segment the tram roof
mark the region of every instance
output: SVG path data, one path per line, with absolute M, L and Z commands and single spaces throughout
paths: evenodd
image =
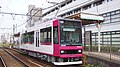
M 104 17 L 94 14 L 86 13 L 81 13 L 83 12 L 79 13 L 65 17 L 65 18 L 74 19 L 81 20 L 82 21 L 82 25 L 87 25 L 96 23 L 100 23 L 104 21 Z

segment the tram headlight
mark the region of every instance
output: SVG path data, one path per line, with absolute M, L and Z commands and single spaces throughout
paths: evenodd
M 61 49 L 61 53 L 64 53 L 63 49 L 62 51 Z
M 79 50 L 77 51 L 80 53 L 83 51 Z

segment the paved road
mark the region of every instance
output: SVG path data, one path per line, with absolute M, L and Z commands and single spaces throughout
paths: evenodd
M 83 53 L 89 56 L 91 56 L 102 59 L 106 59 L 110 61 L 113 61 L 120 62 L 120 55 L 111 54 L 111 60 L 110 57 L 110 53 L 106 53 L 96 52 L 85 52 Z

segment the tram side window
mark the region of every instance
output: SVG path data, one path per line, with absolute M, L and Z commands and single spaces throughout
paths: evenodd
M 22 43 L 28 43 L 33 44 L 34 42 L 34 33 L 32 32 L 24 34 L 22 36 L 22 41 L 21 39 Z
M 51 45 L 48 43 L 51 43 L 51 27 L 47 28 L 45 28 L 40 30 L 40 43 L 43 43 L 47 45 Z
M 53 30 L 53 38 L 54 44 L 58 44 L 58 27 L 54 27 Z
M 34 34 L 30 35 L 29 39 L 30 37 L 30 42 L 33 43 L 34 43 Z

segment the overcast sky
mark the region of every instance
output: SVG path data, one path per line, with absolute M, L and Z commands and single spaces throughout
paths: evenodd
M 46 0 L 48 1 L 44 0 L 0 0 L 0 5 L 2 8 L 0 10 L 2 12 L 14 13 L 21 14 L 27 14 L 28 10 L 28 7 L 31 3 L 31 5 L 35 5 L 36 7 L 40 7 L 44 8 L 49 6 L 53 4 L 48 4 L 47 1 L 56 2 L 60 2 L 64 0 Z M 19 25 L 25 22 L 26 22 L 26 16 L 11 15 L 1 14 L 0 14 L 0 28 L 12 28 L 13 26 L 13 24 L 15 24 Z M 13 29 L 9 30 L 7 30 L 3 29 L 5 30 L 0 29 L 0 36 L 2 32 L 3 33 L 8 33 L 13 32 L 11 30 Z M 25 28 L 25 25 L 23 25 L 17 29 L 19 30 L 17 31 L 21 31 L 20 30 Z

